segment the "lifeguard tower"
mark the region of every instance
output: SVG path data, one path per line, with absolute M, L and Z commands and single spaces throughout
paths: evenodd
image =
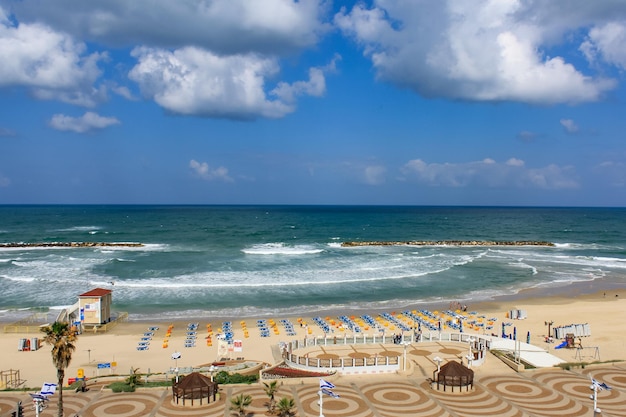
M 80 321 L 85 325 L 91 325 L 95 326 L 111 322 L 112 291 L 107 289 L 99 288 L 94 289 L 79 295 Z

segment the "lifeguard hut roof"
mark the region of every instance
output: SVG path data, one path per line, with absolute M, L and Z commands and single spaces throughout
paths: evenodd
M 85 293 L 79 295 L 79 297 L 102 297 L 112 293 L 112 291 L 107 289 L 100 288 L 96 288 L 94 289 L 89 291 Z

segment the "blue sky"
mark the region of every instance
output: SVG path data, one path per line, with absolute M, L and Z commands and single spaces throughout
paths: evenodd
M 626 3 L 622 0 L 444 0 L 438 1 L 212 0 L 0 0 L 0 204 L 344 204 L 626 206 L 626 77 Z

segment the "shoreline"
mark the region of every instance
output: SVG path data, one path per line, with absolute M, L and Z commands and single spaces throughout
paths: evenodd
M 133 320 L 117 324 L 109 332 L 95 334 L 87 332 L 78 337 L 72 361 L 65 377 L 74 377 L 79 369 L 83 369 L 88 378 L 112 374 L 124 374 L 129 368 L 138 368 L 147 373 L 169 372 L 176 366 L 183 368 L 196 367 L 221 359 L 216 343 L 210 344 L 205 341 L 210 324 L 216 334 L 224 321 L 231 321 L 235 338 L 243 341 L 243 353 L 233 353 L 248 360 L 271 364 L 276 362 L 273 351 L 279 343 L 307 337 L 323 337 L 323 333 L 308 314 L 298 315 L 273 316 L 277 324 L 282 319 L 290 320 L 296 329 L 296 336 L 288 336 L 281 325 L 278 333 L 267 337 L 261 337 L 254 319 L 247 317 L 218 318 L 214 317 L 190 317 L 172 320 L 156 315 L 149 320 Z M 535 291 L 526 291 L 514 299 L 500 299 L 468 305 L 468 311 L 460 313 L 475 319 L 481 314 L 494 321 L 492 329 L 467 326 L 465 332 L 472 334 L 500 334 L 502 324 L 508 323 L 507 332 L 512 332 L 516 328 L 520 339 L 530 338 L 531 343 L 544 349 L 568 362 L 603 360 L 626 360 L 626 323 L 622 319 L 626 306 L 626 287 L 611 290 L 590 292 L 563 291 L 559 294 L 540 294 Z M 45 345 L 35 352 L 21 352 L 16 348 L 21 338 L 42 337 L 38 334 L 0 333 L 0 348 L 3 352 L 3 372 L 10 368 L 20 370 L 21 378 L 27 381 L 26 386 L 35 387 L 54 378 L 55 372 L 50 359 L 50 347 Z M 556 327 L 579 323 L 590 323 L 591 336 L 583 338 L 581 345 L 592 348 L 579 352 L 575 349 L 553 349 L 557 345 L 545 343 L 548 322 Z M 186 328 L 189 323 L 199 323 L 197 345 L 190 348 L 185 347 Z M 148 351 L 138 351 L 137 345 L 144 333 L 152 326 L 158 327 Z M 326 310 L 321 316 L 337 319 L 338 315 L 367 314 L 376 317 L 378 313 L 371 310 L 356 312 Z M 524 310 L 527 314 L 526 320 L 511 320 L 507 314 L 514 309 Z M 109 371 L 100 371 L 96 364 L 101 363 L 115 363 L 117 367 Z M 331 336 L 352 335 L 349 331 L 336 326 Z M 182 358 L 175 363 L 171 358 L 172 352 L 182 352 Z M 447 301 L 444 307 L 440 302 L 436 310 L 448 310 Z M 170 325 L 174 330 L 170 338 L 165 332 Z M 298 326 L 298 319 L 302 319 L 309 327 Z M 397 332 L 390 325 L 387 335 Z M 248 337 L 243 334 L 246 327 L 250 329 Z M 379 332 L 373 328 L 363 333 Z M 576 357 L 582 353 L 583 359 Z M 395 311 L 390 307 L 387 312 Z
M 351 315 L 378 314 L 385 312 L 426 309 L 431 310 L 438 310 L 447 309 L 450 304 L 455 302 L 467 305 L 471 310 L 475 307 L 505 304 L 526 303 L 530 300 L 540 300 L 548 298 L 570 300 L 577 298 L 593 298 L 605 292 L 609 295 L 614 297 L 616 292 L 621 297 L 626 298 L 626 284 L 605 278 L 598 278 L 593 280 L 572 282 L 561 285 L 540 286 L 522 289 L 514 293 L 498 295 L 483 299 L 473 299 L 469 296 L 447 299 L 418 302 L 408 302 L 400 304 L 391 304 L 384 306 L 330 306 L 326 307 L 304 306 L 297 306 L 286 308 L 282 311 L 248 313 L 242 314 L 217 312 L 208 310 L 202 313 L 195 311 L 177 311 L 175 316 L 168 316 L 168 311 L 157 311 L 144 313 L 135 311 L 126 311 L 113 305 L 113 311 L 119 313 L 124 312 L 129 314 L 128 323 L 147 323 L 154 322 L 154 317 L 160 317 L 160 321 L 182 322 L 186 320 L 221 320 L 219 321 L 278 317 L 292 317 L 305 316 L 309 317 L 347 314 Z M 45 314 L 56 316 L 61 309 L 57 307 L 38 307 L 7 309 L 0 312 L 0 325 L 11 324 L 37 314 Z M 24 313 L 18 320 L 9 319 L 2 316 L 1 312 Z M 294 312 L 298 307 L 301 312 Z

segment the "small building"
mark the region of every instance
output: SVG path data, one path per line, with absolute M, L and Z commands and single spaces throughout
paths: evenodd
M 439 371 L 435 370 L 433 373 L 433 382 L 436 382 L 437 391 L 442 384 L 443 390 L 446 391 L 446 387 L 449 385 L 454 393 L 454 387 L 458 387 L 462 392 L 462 387 L 466 387 L 466 391 L 469 391 L 470 386 L 473 390 L 473 385 L 474 371 L 466 367 L 461 363 L 455 361 L 451 361 L 441 367 Z
M 96 288 L 85 293 L 79 295 L 80 320 L 83 324 L 92 325 L 98 325 L 107 323 L 111 321 L 112 290 L 100 288 Z
M 214 382 L 209 378 L 197 372 L 194 372 L 181 378 L 178 382 L 174 384 L 172 391 L 172 403 L 178 406 L 186 406 L 197 407 L 209 404 L 212 398 L 215 403 L 218 392 L 218 384 Z

